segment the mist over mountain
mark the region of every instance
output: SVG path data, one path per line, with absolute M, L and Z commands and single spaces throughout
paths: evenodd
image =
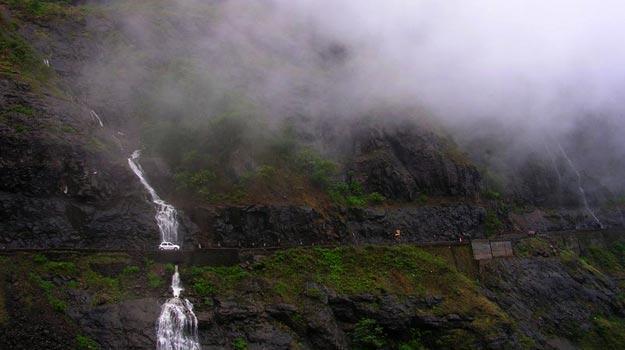
M 211 119 L 236 103 L 239 112 L 263 116 L 269 127 L 279 127 L 287 120 L 305 121 L 304 131 L 318 133 L 319 123 L 332 123 L 339 133 L 353 121 L 366 116 L 381 122 L 395 118 L 426 118 L 453 136 L 474 159 L 485 159 L 472 146 L 487 134 L 507 142 L 506 154 L 497 154 L 498 161 L 515 173 L 531 153 L 545 154 L 544 147 L 556 148 L 561 142 L 582 171 L 613 191 L 622 192 L 618 179 L 625 165 L 610 151 L 623 149 L 620 136 L 624 129 L 620 99 L 625 75 L 621 25 L 624 8 L 618 1 L 600 5 L 590 1 L 563 2 L 515 1 L 511 2 L 481 1 L 476 2 L 390 1 L 381 6 L 353 1 L 273 1 L 250 3 L 233 2 L 171 1 L 155 4 L 146 12 L 139 6 L 112 4 L 119 36 L 101 42 L 98 57 L 83 68 L 83 82 L 90 100 L 106 99 L 113 94 L 128 102 L 126 108 L 154 119 Z
M 625 87 L 625 5 L 617 1 L 388 0 L 380 2 L 347 0 L 0 0 L 0 349 L 145 349 L 170 350 L 229 349 L 379 350 L 468 349 L 625 349 L 625 160 L 623 91 Z

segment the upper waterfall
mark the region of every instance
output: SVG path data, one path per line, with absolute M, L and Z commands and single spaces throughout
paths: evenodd
M 177 217 L 177 210 L 171 205 L 167 203 L 159 197 L 154 188 L 148 183 L 143 170 L 138 161 L 141 154 L 139 150 L 135 150 L 132 154 L 128 161 L 130 167 L 137 176 L 150 195 L 153 203 L 156 205 L 157 210 L 155 218 L 161 235 L 161 242 L 167 242 L 178 243 L 178 229 L 179 225 Z

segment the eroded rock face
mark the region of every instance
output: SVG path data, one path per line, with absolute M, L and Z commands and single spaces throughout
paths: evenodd
M 126 164 L 126 155 L 119 140 L 115 138 L 111 131 L 102 128 L 94 121 L 85 107 L 65 100 L 34 94 L 29 88 L 9 79 L 0 79 L 0 110 L 6 111 L 0 131 L 0 247 L 5 248 L 97 247 L 102 248 L 141 248 L 158 241 L 158 231 L 155 224 L 153 207 L 146 199 L 145 193 Z
M 116 304 L 82 308 L 81 310 L 73 311 L 71 317 L 75 319 L 81 329 L 99 343 L 103 349 L 154 349 L 156 341 L 155 323 L 160 313 L 161 302 L 155 298 L 146 298 L 127 301 Z
M 567 231 L 580 230 L 596 230 L 600 228 L 598 223 L 588 211 L 587 209 L 566 209 L 535 209 L 530 211 L 514 213 L 510 212 L 508 216 L 514 230 L 526 233 L 530 231 L 539 232 Z M 603 229 L 612 228 L 620 228 L 625 227 L 625 211 L 618 207 L 608 208 L 603 208 L 593 209 L 593 212 L 601 222 Z
M 449 144 L 445 143 L 442 139 L 426 129 L 420 128 L 412 123 L 405 123 L 397 126 L 373 126 L 359 129 L 354 132 L 354 158 L 347 168 L 347 173 L 362 184 L 367 192 L 378 192 L 390 199 L 410 201 L 417 199 L 420 194 L 447 196 L 459 196 L 472 198 L 479 195 L 481 184 L 481 178 L 477 169 Z
M 397 208 L 362 208 L 342 209 L 328 214 L 309 207 L 282 205 L 235 207 L 197 208 L 191 211 L 190 218 L 201 226 L 195 240 L 204 246 L 251 247 L 326 244 L 413 242 L 445 241 L 483 237 L 483 225 L 486 213 L 483 208 L 468 204 L 452 204 L 445 206 L 403 207 Z M 395 236 L 396 230 L 400 230 L 400 237 Z
M 576 260 L 566 264 L 557 258 L 533 258 L 531 259 L 512 259 L 494 260 L 487 265 L 482 280 L 487 296 L 498 304 L 518 321 L 519 327 L 539 344 L 549 341 L 551 333 L 570 338 L 580 336 L 579 332 L 592 328 L 593 316 L 624 315 L 625 307 L 618 297 L 619 289 L 615 281 L 607 276 L 594 274 L 590 271 L 581 267 Z

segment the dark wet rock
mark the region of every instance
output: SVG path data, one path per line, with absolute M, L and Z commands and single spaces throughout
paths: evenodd
M 592 230 L 625 227 L 625 218 L 624 211 L 619 208 L 616 207 L 612 208 L 601 208 L 593 209 L 593 212 L 601 222 L 602 228 L 599 224 L 587 209 L 583 208 L 575 209 L 541 209 L 537 208 L 529 211 L 515 213 L 511 211 L 508 216 L 514 230 L 525 232 L 531 231 L 538 232 L 563 231 L 584 230 Z
M 594 274 L 580 266 L 579 262 L 573 261 L 565 264 L 557 258 L 533 258 L 531 259 L 514 259 L 494 260 L 486 266 L 482 281 L 484 285 L 486 296 L 500 305 L 518 324 L 522 331 L 539 343 L 544 343 L 550 338 L 550 334 L 561 334 L 573 339 L 580 330 L 593 328 L 593 317 L 597 315 L 625 315 L 625 306 L 618 298 L 619 289 L 615 281 L 606 276 Z
M 453 241 L 463 238 L 483 238 L 483 224 L 486 212 L 483 208 L 467 204 L 452 204 L 454 205 L 393 208 L 353 208 L 346 211 L 344 215 L 327 215 L 309 207 L 283 205 L 277 206 L 216 207 L 211 209 L 199 208 L 190 211 L 192 221 L 205 223 L 199 229 L 197 239 L 203 246 L 254 247 L 291 246 L 330 243 L 367 243 Z M 400 230 L 400 237 L 395 236 L 396 230 Z
M 422 194 L 445 196 L 460 196 L 473 198 L 478 196 L 481 188 L 481 178 L 478 170 L 451 145 L 440 137 L 427 129 L 410 122 L 406 122 L 398 125 L 387 125 L 365 126 L 354 131 L 354 158 L 348 167 L 347 173 L 349 177 L 362 183 L 366 191 L 380 193 L 389 199 L 411 201 L 417 199 Z
M 105 349 L 153 349 L 156 342 L 155 326 L 159 316 L 161 303 L 155 297 L 128 301 L 117 304 L 99 306 L 92 308 L 77 310 L 73 310 L 69 313 L 76 320 L 83 331 L 95 340 Z

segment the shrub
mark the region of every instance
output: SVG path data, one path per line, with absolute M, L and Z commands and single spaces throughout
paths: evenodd
M 491 211 L 487 211 L 486 217 L 485 220 L 485 232 L 488 238 L 489 237 L 493 236 L 496 234 L 502 229 L 503 224 L 500 220 L 495 212 Z
M 123 271 L 122 273 L 125 274 L 135 274 L 139 273 L 140 270 L 138 266 L 133 265 L 131 266 L 126 266 Z
M 499 192 L 491 190 L 486 190 L 482 195 L 484 198 L 492 200 L 500 200 L 502 196 L 501 195 Z
M 65 312 L 67 308 L 67 304 L 63 301 L 52 296 L 48 297 L 49 302 L 52 307 L 56 312 L 63 313 Z
M 423 205 L 423 204 L 427 204 L 428 200 L 428 196 L 426 194 L 422 193 L 416 198 L 416 202 Z
M 160 287 L 163 283 L 163 281 L 161 277 L 157 274 L 153 272 L 150 272 L 148 275 L 148 283 L 151 288 L 156 288 Z
M 248 345 L 246 340 L 240 336 L 233 341 L 232 345 L 235 350 L 246 350 L 248 349 Z
M 332 185 L 329 190 L 328 193 L 330 197 L 336 204 L 351 207 L 361 207 L 370 204 L 381 204 L 385 199 L 382 195 L 376 192 L 365 194 L 361 184 L 358 182 L 353 180 L 348 182 L 337 182 Z
M 199 279 L 193 284 L 193 288 L 195 292 L 196 293 L 200 296 L 204 296 L 203 297 L 212 295 L 215 293 L 215 289 L 212 284 L 208 281 L 203 279 Z
M 383 348 L 386 344 L 385 336 L 382 327 L 378 325 L 376 321 L 372 319 L 362 319 L 355 326 L 352 336 L 352 341 L 355 349 L 361 350 L 376 349 Z
M 45 264 L 45 268 L 49 271 L 59 274 L 75 274 L 79 271 L 78 270 L 76 266 L 73 262 L 62 262 L 50 261 L 46 263 Z
M 316 153 L 309 149 L 305 149 L 298 155 L 297 162 L 301 170 L 306 174 L 307 174 L 313 184 L 321 188 L 327 188 L 330 184 L 330 180 L 336 171 L 336 164 L 331 161 L 324 159 Z
M 75 340 L 76 344 L 76 348 L 79 350 L 98 350 L 101 348 L 99 344 L 88 336 L 78 335 Z
M 606 270 L 613 272 L 622 269 L 617 258 L 611 251 L 595 246 L 588 247 L 588 254 L 590 259 L 594 264 L 594 265 Z
M 550 243 L 540 238 L 532 237 L 532 238 L 521 240 L 515 247 L 515 251 L 518 256 L 523 257 L 535 257 L 539 256 L 546 257 L 551 256 L 553 252 L 551 248 Z M 562 258 L 566 259 L 572 257 L 566 252 Z
M 267 165 L 262 165 L 258 168 L 257 172 L 260 177 L 267 181 L 267 180 L 271 180 L 276 175 L 277 171 L 275 167 Z
M 10 107 L 1 113 L 8 113 L 13 112 L 18 113 L 24 115 L 31 116 L 34 114 L 34 110 L 32 107 L 23 105 L 17 105 Z
M 431 332 L 425 332 L 425 334 L 423 334 L 417 329 L 416 329 L 411 332 L 411 338 L 409 341 L 400 343 L 398 347 L 398 350 L 425 350 L 426 348 L 423 344 L 422 340 L 423 335 L 428 334 Z
M 33 262 L 37 263 L 38 264 L 43 264 L 47 262 L 48 261 L 47 257 L 42 254 L 38 254 L 40 253 L 33 255 Z
M 384 196 L 377 192 L 373 192 L 368 195 L 368 202 L 372 204 L 382 204 L 386 199 Z

